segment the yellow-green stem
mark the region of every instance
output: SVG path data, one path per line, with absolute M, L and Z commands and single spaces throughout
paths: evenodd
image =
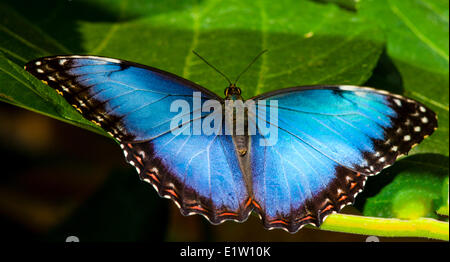
M 449 241 L 449 223 L 429 218 L 421 218 L 410 220 L 403 220 L 392 218 L 381 218 L 360 216 L 341 214 L 333 214 L 328 217 L 320 227 L 323 230 L 369 235 L 392 237 L 422 237 Z

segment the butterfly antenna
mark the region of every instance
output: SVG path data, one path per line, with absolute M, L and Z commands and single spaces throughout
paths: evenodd
M 235 86 L 241 76 L 252 66 L 261 55 L 268 51 L 267 49 L 262 51 L 249 63 L 249 65 L 239 74 L 234 83 Z
M 232 84 L 232 83 L 228 77 L 223 73 L 211 64 L 205 59 L 196 52 L 193 50 L 192 52 L 196 55 L 208 65 L 212 68 L 217 72 L 223 76 L 229 83 L 231 86 Z

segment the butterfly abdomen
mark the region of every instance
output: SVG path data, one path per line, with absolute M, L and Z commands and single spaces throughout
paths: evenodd
M 243 156 L 247 153 L 248 149 L 248 147 L 249 141 L 248 136 L 234 136 L 234 140 L 238 154 L 241 156 Z
M 248 130 L 248 111 L 242 99 L 235 100 L 233 99 L 229 99 L 222 105 L 224 106 L 223 113 L 225 117 L 225 135 L 231 135 L 233 138 L 233 143 L 235 144 L 236 150 L 239 156 L 243 156 L 247 153 L 249 145 Z

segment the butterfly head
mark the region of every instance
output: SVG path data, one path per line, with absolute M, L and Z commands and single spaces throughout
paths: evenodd
M 224 93 L 226 97 L 226 99 L 235 100 L 243 100 L 241 96 L 241 90 L 240 88 L 236 86 L 236 84 L 240 78 L 254 63 L 261 55 L 267 51 L 268 50 L 264 50 L 259 53 L 243 71 L 239 74 L 234 82 L 231 82 L 231 81 L 228 77 L 198 54 L 197 52 L 193 51 L 192 52 L 196 55 L 208 65 L 213 69 L 220 74 L 228 81 L 230 85 L 225 89 Z
M 234 84 L 230 84 L 230 86 L 229 86 L 225 89 L 224 93 L 226 97 L 226 99 L 237 100 L 242 100 L 241 93 L 241 89 Z

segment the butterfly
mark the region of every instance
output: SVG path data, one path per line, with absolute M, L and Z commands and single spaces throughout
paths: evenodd
M 437 129 L 437 119 L 434 112 L 421 103 L 399 95 L 366 87 L 330 85 L 296 87 L 281 89 L 256 96 L 246 101 L 254 101 L 256 110 L 267 113 L 260 102 L 277 101 L 277 117 L 261 120 L 261 115 L 256 115 L 257 122 L 254 134 L 226 135 L 226 110 L 215 114 L 222 117 L 219 133 L 195 135 L 188 132 L 173 132 L 172 120 L 184 118 L 178 111 L 170 110 L 170 106 L 181 99 L 189 106 L 188 115 L 197 114 L 197 119 L 205 119 L 213 113 L 195 106 L 195 92 L 203 104 L 211 100 L 223 105 L 228 101 L 243 101 L 240 88 L 230 82 L 223 98 L 201 86 L 173 74 L 151 67 L 127 61 L 103 57 L 70 55 L 39 58 L 26 64 L 25 69 L 37 78 L 52 87 L 86 118 L 100 126 L 119 142 L 128 163 L 135 167 L 141 179 L 151 184 L 161 197 L 172 199 L 184 215 L 201 214 L 215 225 L 227 220 L 245 221 L 252 212 L 256 212 L 267 229 L 280 228 L 292 233 L 309 223 L 318 227 L 328 215 L 339 211 L 345 206 L 353 203 L 357 194 L 362 191 L 368 176 L 376 175 Z M 196 119 L 192 117 L 175 127 L 184 131 L 192 129 Z M 263 126 L 274 128 L 277 132 L 276 143 L 269 143 L 271 134 L 262 131 Z

